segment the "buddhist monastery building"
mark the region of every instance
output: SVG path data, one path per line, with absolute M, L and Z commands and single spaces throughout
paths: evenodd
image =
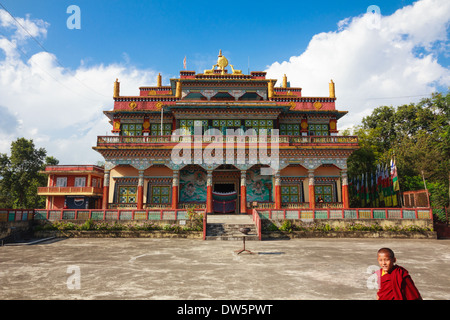
M 267 79 L 265 72 L 256 71 L 246 74 L 234 68 L 220 52 L 216 64 L 202 73 L 184 70 L 180 72 L 179 78 L 170 79 L 170 85 L 162 85 L 162 77 L 158 75 L 156 86 L 140 86 L 138 96 L 120 92 L 120 82 L 115 80 L 113 93 L 114 105 L 112 110 L 104 111 L 111 124 L 111 135 L 98 137 L 94 149 L 104 157 L 105 168 L 75 166 L 67 168 L 47 168 L 50 183 L 44 191 L 41 187 L 39 194 L 48 196 L 47 209 L 67 207 L 73 208 L 77 200 L 85 199 L 87 206 L 106 209 L 123 208 L 147 209 L 152 208 L 205 208 L 207 213 L 249 214 L 252 208 L 349 208 L 347 172 L 347 159 L 358 146 L 357 136 L 338 136 L 338 120 L 348 112 L 336 109 L 335 85 L 332 81 L 323 85 L 328 94 L 320 97 L 303 96 L 301 87 L 291 87 L 285 74 L 279 86 L 276 79 Z

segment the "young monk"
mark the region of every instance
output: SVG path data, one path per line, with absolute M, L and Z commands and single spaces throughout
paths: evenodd
M 377 300 L 423 300 L 413 281 L 407 270 L 401 266 L 395 265 L 396 259 L 392 250 L 388 248 L 382 248 L 378 251 L 377 258 L 381 269 L 377 271 L 379 282 L 379 289 L 377 293 Z

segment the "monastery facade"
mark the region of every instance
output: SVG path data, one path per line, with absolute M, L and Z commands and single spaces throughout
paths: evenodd
M 304 97 L 300 87 L 291 87 L 285 74 L 280 85 L 276 86 L 277 80 L 267 79 L 265 71 L 247 74 L 235 69 L 220 52 L 216 64 L 202 73 L 183 70 L 178 78 L 170 79 L 170 85 L 162 85 L 162 77 L 158 76 L 156 86 L 139 87 L 139 95 L 122 95 L 118 79 L 114 84 L 114 108 L 104 112 L 112 126 L 111 135 L 98 137 L 94 149 L 104 157 L 105 168 L 93 166 L 50 166 L 44 171 L 49 177 L 48 187 L 39 189 L 39 194 L 47 196 L 47 209 L 101 208 L 105 209 L 124 208 L 146 209 L 155 208 L 205 208 L 207 213 L 249 214 L 252 208 L 349 208 L 347 169 L 347 159 L 358 146 L 357 136 L 338 136 L 338 120 L 348 112 L 335 109 L 335 86 L 332 80 L 329 84 L 329 95 L 321 97 Z

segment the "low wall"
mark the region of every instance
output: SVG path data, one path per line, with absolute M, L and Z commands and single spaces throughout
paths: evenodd
M 89 225 L 86 224 L 87 220 L 64 220 L 56 221 L 36 220 L 33 233 L 33 236 L 37 238 L 46 238 L 50 237 L 63 238 L 179 238 L 202 239 L 204 232 L 195 230 L 196 225 L 195 221 L 185 220 L 157 220 L 153 221 L 141 220 L 134 220 L 122 221 L 118 220 L 110 221 L 90 221 Z M 186 228 L 190 230 L 182 230 Z
M 29 220 L 31 221 L 5 221 L 0 223 L 0 239 L 3 239 L 12 236 L 16 234 L 17 235 L 28 232 L 30 231 L 33 223 L 33 221 Z
M 433 220 L 403 219 L 344 219 L 304 219 L 300 220 L 296 219 L 288 220 L 270 220 L 266 219 L 262 221 L 262 239 L 299 238 L 396 238 L 423 239 L 437 239 L 437 234 L 433 229 Z
M 196 239 L 203 239 L 203 231 L 183 231 L 177 232 L 160 230 L 138 231 L 113 231 L 109 230 L 107 231 L 91 230 L 87 231 L 69 230 L 65 231 L 49 230 L 43 230 L 39 231 L 35 231 L 33 235 L 37 238 L 47 238 L 51 237 L 60 238 L 173 238 Z

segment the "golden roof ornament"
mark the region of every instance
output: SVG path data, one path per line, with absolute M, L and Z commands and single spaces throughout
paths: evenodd
M 120 81 L 119 83 L 117 77 L 116 80 L 114 83 L 113 98 L 118 98 L 120 95 Z
M 330 98 L 335 98 L 335 85 L 332 79 L 331 82 L 329 84 L 329 94 Z
M 161 87 L 162 85 L 162 78 L 160 72 L 157 77 L 157 87 Z
M 221 74 L 224 75 L 225 73 L 225 69 L 228 65 L 228 60 L 222 54 L 222 53 L 221 49 L 220 49 L 217 62 L 218 69 L 221 70 Z
M 229 65 L 226 57 L 222 55 L 222 50 L 220 49 L 217 62 L 215 65 L 213 65 L 211 69 L 204 70 L 204 74 L 214 74 L 214 71 L 217 66 L 217 69 L 221 71 L 221 75 L 225 75 L 225 68 Z M 230 65 L 232 70 L 232 74 L 239 75 L 243 74 L 242 73 L 242 70 L 234 69 L 234 65 Z

